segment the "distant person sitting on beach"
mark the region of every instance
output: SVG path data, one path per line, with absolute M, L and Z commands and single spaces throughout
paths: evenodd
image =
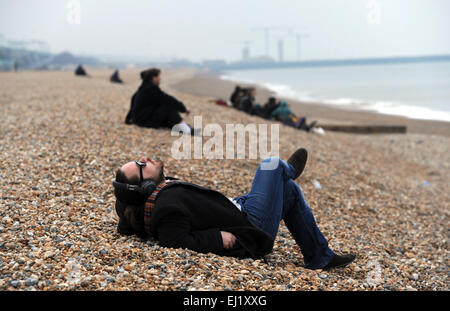
M 250 111 L 250 114 L 259 116 L 265 119 L 271 119 L 271 112 L 281 105 L 275 101 L 277 100 L 273 97 L 269 97 L 269 99 L 267 103 L 262 107 L 257 103 L 254 103 Z
M 272 112 L 281 105 L 280 104 L 280 103 L 276 101 L 276 98 L 274 97 L 269 97 L 268 101 L 263 107 L 264 110 L 266 114 L 270 117 Z
M 186 123 L 185 123 L 180 115 L 180 112 L 188 115 L 190 111 L 186 108 L 182 102 L 162 91 L 159 86 L 161 81 L 160 69 L 152 68 L 141 72 L 142 83 L 131 99 L 130 109 L 125 120 L 125 124 L 135 124 L 139 126 L 153 128 L 172 128 L 176 125 L 178 130 L 181 132 L 194 135 L 194 130 Z
M 353 254 L 337 255 L 328 247 L 328 243 L 319 228 L 299 186 L 295 181 L 303 171 L 307 160 L 307 151 L 301 147 L 286 161 L 276 157 L 264 159 L 258 167 L 249 193 L 232 198 L 228 198 L 220 192 L 176 179 L 164 176 L 164 163 L 160 160 L 155 160 L 142 157 L 137 161 L 128 162 L 118 169 L 113 183 L 116 200 L 115 210 L 119 218 L 117 229 L 118 233 L 128 235 L 135 234 L 145 239 L 152 237 L 159 241 L 160 247 L 185 248 L 198 252 L 243 258 L 262 258 L 271 252 L 282 219 L 302 252 L 305 265 L 308 269 L 329 269 L 349 264 L 357 257 Z
M 230 98 L 231 103 L 233 108 L 239 109 L 239 104 L 243 96 L 248 92 L 246 88 L 243 88 L 239 86 L 237 86 L 234 91 Z
M 244 95 L 240 98 L 238 109 L 245 112 L 250 113 L 251 110 L 254 104 L 255 100 L 256 89 L 252 87 L 245 89 Z
M 110 80 L 111 82 L 116 83 L 122 83 L 124 82 L 120 79 L 118 70 L 114 70 L 116 71 L 111 75 Z
M 82 66 L 81 64 L 76 68 L 75 73 L 75 75 L 80 76 L 87 76 L 87 72 L 85 70 Z
M 238 100 L 239 97 L 239 100 L 243 93 L 242 88 L 238 85 L 237 85 L 234 90 L 230 97 L 230 102 L 232 103 L 233 107 L 237 108 Z
M 302 129 L 306 131 L 310 131 L 316 123 L 316 121 L 314 121 L 309 125 L 306 124 L 306 117 L 302 116 L 298 116 L 292 112 L 288 105 L 285 101 L 281 101 L 279 107 L 272 111 L 271 116 L 273 119 L 280 121 L 284 124 L 294 127 L 298 129 Z
M 254 103 L 249 113 L 251 115 L 255 115 L 265 119 L 270 119 L 270 114 L 266 112 L 266 110 L 258 103 Z

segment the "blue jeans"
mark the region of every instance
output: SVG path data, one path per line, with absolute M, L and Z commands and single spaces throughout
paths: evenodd
M 267 158 L 262 161 L 258 167 L 253 182 L 250 193 L 234 198 L 242 206 L 242 211 L 246 213 L 249 220 L 254 226 L 268 233 L 275 239 L 277 233 L 279 228 L 280 221 L 283 219 L 288 229 L 299 247 L 304 257 L 305 267 L 311 269 L 318 269 L 322 268 L 328 264 L 334 254 L 332 250 L 328 247 L 328 243 L 320 231 L 316 223 L 313 215 L 308 205 L 298 184 L 292 179 L 294 175 L 294 168 L 288 163 L 278 158 Z M 274 160 L 278 160 L 278 166 L 274 169 L 260 169 L 263 164 L 273 163 Z

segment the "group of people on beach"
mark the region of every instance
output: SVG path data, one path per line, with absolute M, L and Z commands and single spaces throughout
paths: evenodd
M 197 252 L 244 258 L 264 259 L 272 251 L 281 220 L 283 220 L 302 253 L 306 269 L 329 269 L 347 265 L 355 259 L 355 254 L 337 254 L 330 249 L 327 241 L 320 231 L 299 186 L 295 181 L 303 172 L 307 159 L 307 150 L 299 147 L 286 161 L 278 157 L 272 157 L 262 160 L 256 171 L 250 192 L 230 199 L 218 191 L 165 175 L 163 160 L 143 156 L 136 160 L 125 163 L 117 170 L 113 184 L 116 201 L 115 209 L 119 219 L 117 229 L 118 233 L 126 235 L 136 235 L 144 239 L 153 238 L 163 247 L 192 249 Z M 125 119 L 126 124 L 135 124 L 139 126 L 157 128 L 178 126 L 181 131 L 193 134 L 193 130 L 182 119 L 179 113 L 189 114 L 189 110 L 178 100 L 162 91 L 159 86 L 161 82 L 160 69 L 152 68 L 141 72 L 142 83 L 132 97 L 130 108 Z M 246 101 L 241 95 L 242 108 L 248 107 Z
M 188 116 L 190 112 L 183 103 L 174 97 L 166 93 L 160 89 L 161 77 L 161 71 L 157 68 L 151 68 L 141 72 L 142 83 L 132 97 L 130 107 L 125 119 L 125 124 L 135 124 L 142 127 L 157 128 L 166 128 L 175 129 L 180 132 L 192 135 L 198 135 L 199 130 L 195 129 L 184 121 L 180 114 L 185 112 Z M 270 120 L 277 120 L 289 126 L 310 132 L 316 124 L 316 120 L 308 124 L 306 116 L 296 115 L 290 108 L 286 101 L 277 101 L 275 97 L 269 97 L 267 102 L 263 107 L 255 101 L 256 89 L 253 87 L 243 88 L 238 85 L 230 96 L 229 105 L 223 101 L 218 101 L 219 104 L 230 106 L 251 115 L 255 115 Z
M 281 121 L 284 124 L 295 128 L 304 130 L 309 132 L 314 126 L 318 122 L 314 121 L 308 125 L 305 116 L 295 114 L 290 108 L 286 101 L 277 101 L 275 97 L 269 97 L 267 102 L 262 107 L 259 103 L 255 102 L 256 89 L 253 87 L 242 88 L 241 86 L 237 85 L 230 97 L 230 106 L 247 113 L 251 115 L 256 115 L 265 119 Z
M 114 83 L 123 83 L 122 79 L 119 77 L 119 73 L 117 69 L 116 69 L 110 77 L 110 81 Z M 89 77 L 89 76 L 86 71 L 80 63 L 75 70 L 75 75 L 78 76 L 84 76 Z

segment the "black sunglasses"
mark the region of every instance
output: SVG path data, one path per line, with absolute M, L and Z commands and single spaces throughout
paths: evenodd
M 136 159 L 135 163 L 139 166 L 140 172 L 140 183 L 142 183 L 144 179 L 143 178 L 143 167 L 145 167 L 147 165 L 146 162 L 137 161 Z

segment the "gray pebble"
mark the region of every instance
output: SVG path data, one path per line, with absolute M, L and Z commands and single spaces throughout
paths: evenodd
M 26 285 L 29 286 L 34 286 L 38 284 L 39 280 L 35 278 L 27 278 L 26 281 Z
M 108 283 L 112 283 L 115 282 L 115 278 L 113 277 L 107 277 L 106 280 Z

